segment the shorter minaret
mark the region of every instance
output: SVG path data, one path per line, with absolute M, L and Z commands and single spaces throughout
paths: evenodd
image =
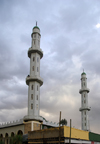
M 80 88 L 79 92 L 81 95 L 81 108 L 79 109 L 81 112 L 81 126 L 82 130 L 89 131 L 89 124 L 88 115 L 88 111 L 90 111 L 90 107 L 88 107 L 88 94 L 90 90 L 87 88 L 87 81 L 86 74 L 83 70 L 83 73 L 81 75 L 81 90 Z

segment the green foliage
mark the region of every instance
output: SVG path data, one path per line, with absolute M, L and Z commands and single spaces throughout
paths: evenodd
M 60 122 L 61 125 L 62 123 L 62 127 L 64 125 L 67 125 L 67 120 L 66 119 L 62 119 Z
M 0 144 L 4 144 L 4 142 L 0 141 Z
M 20 135 L 14 135 L 14 137 L 11 137 L 10 144 L 22 144 L 22 136 Z

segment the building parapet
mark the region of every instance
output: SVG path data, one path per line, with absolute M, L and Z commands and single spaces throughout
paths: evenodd
M 47 121 L 44 119 L 43 120 L 43 125 L 45 125 L 53 127 L 58 127 L 60 125 L 58 123 L 54 122 L 54 124 L 51 120 L 51 122 Z
M 7 122 L 0 124 L 0 128 L 8 127 L 18 125 L 23 124 L 23 119 L 19 119 L 21 120 L 17 120 L 12 122 L 10 121 L 11 122 Z

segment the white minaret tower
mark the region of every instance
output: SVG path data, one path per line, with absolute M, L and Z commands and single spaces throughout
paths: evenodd
M 41 38 L 39 26 L 38 28 L 37 23 L 36 21 L 36 25 L 37 26 L 33 27 L 32 35 L 31 33 L 32 41 L 32 45 L 29 49 L 28 52 L 28 56 L 30 59 L 30 75 L 28 75 L 26 79 L 26 83 L 28 86 L 28 115 L 24 117 L 24 120 L 41 120 L 41 117 L 39 116 L 40 106 L 40 87 L 43 83 L 43 81 L 40 76 L 40 60 L 43 56 L 43 53 L 41 49 L 40 48 L 40 38 Z
M 87 88 L 87 81 L 86 74 L 83 70 L 83 73 L 81 75 L 81 90 L 80 88 L 79 92 L 81 95 L 81 108 L 79 109 L 81 112 L 81 124 L 82 130 L 89 131 L 89 124 L 88 115 L 88 111 L 90 111 L 90 108 L 88 106 L 88 94 L 90 90 Z

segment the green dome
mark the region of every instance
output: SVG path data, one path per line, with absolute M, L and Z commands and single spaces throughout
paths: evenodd
M 40 30 L 38 26 L 34 26 L 33 29 L 36 28 Z
M 80 75 L 86 75 L 86 73 L 84 72 Z

